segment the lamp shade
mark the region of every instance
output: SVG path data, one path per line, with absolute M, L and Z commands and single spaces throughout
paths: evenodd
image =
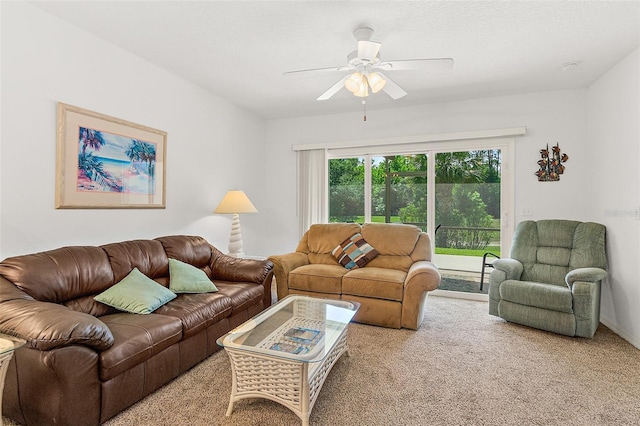
M 230 190 L 225 196 L 214 211 L 214 213 L 223 214 L 255 213 L 259 212 L 243 191 L 237 190 Z

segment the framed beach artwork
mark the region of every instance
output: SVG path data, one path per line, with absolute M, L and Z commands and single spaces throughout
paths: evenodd
M 165 208 L 166 132 L 62 103 L 58 103 L 57 155 L 56 172 L 56 208 Z

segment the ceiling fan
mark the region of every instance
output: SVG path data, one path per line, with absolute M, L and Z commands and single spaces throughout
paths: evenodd
M 382 72 L 415 70 L 420 71 L 433 71 L 450 70 L 453 66 L 453 58 L 414 59 L 383 61 L 379 54 L 381 46 L 380 42 L 371 41 L 374 31 L 367 27 L 356 28 L 353 33 L 358 43 L 358 49 L 350 53 L 347 57 L 347 64 L 343 66 L 301 70 L 286 72 L 282 75 L 297 75 L 307 73 L 342 72 L 347 71 L 353 72 L 344 76 L 316 99 L 321 101 L 329 99 L 343 87 L 350 91 L 356 96 L 366 98 L 370 93 L 376 93 L 382 90 L 393 99 L 399 99 L 408 93 Z

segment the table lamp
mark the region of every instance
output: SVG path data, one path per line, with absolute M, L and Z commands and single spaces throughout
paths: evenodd
M 244 257 L 242 238 L 239 216 L 240 213 L 256 213 L 258 211 L 250 200 L 243 191 L 237 190 L 230 190 L 224 197 L 214 211 L 217 214 L 232 214 L 232 224 L 229 245 L 229 251 L 228 255 L 234 257 Z

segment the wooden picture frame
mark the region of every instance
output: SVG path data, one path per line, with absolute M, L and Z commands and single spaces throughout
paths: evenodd
M 56 205 L 56 209 L 73 208 L 165 208 L 166 168 L 166 132 L 59 102 L 57 108 Z

